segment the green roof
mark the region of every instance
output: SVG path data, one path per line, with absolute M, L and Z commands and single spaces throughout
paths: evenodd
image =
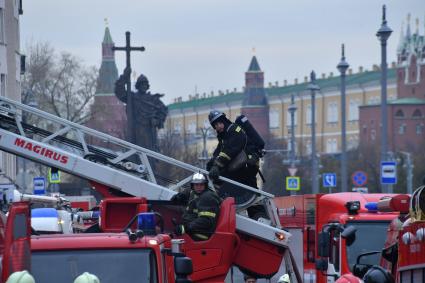
M 240 100 L 241 102 L 243 98 L 243 92 L 233 92 L 225 95 L 196 99 L 188 101 L 184 101 L 171 104 L 168 106 L 169 110 L 186 108 L 217 104 Z M 379 81 L 381 75 L 380 71 L 365 71 L 365 72 L 347 75 L 346 80 L 346 86 L 369 83 L 367 82 Z M 279 87 L 266 88 L 266 92 L 268 96 L 279 96 L 307 90 L 308 83 L 304 83 Z M 333 87 L 340 88 L 340 77 L 338 76 L 316 80 L 317 85 L 322 89 L 331 88 Z M 388 69 L 388 79 L 396 79 L 396 69 Z
M 413 97 L 408 97 L 410 98 L 403 98 L 391 100 L 390 100 L 386 103 L 389 105 L 412 105 L 425 104 L 425 99 L 421 99 Z M 373 104 L 363 105 L 359 107 L 374 107 L 382 105 L 379 103 L 375 103 Z
M 248 72 L 260 72 L 261 70 L 259 66 L 258 62 L 256 58 L 256 56 L 253 56 L 248 69 Z
M 419 104 L 425 104 L 425 100 L 423 99 L 412 97 L 408 98 L 402 98 L 388 101 L 388 104 L 395 105 L 405 105 L 414 104 L 412 105 Z
M 211 105 L 223 103 L 237 101 L 242 101 L 243 97 L 243 93 L 237 92 L 234 92 L 224 95 L 205 98 L 197 99 L 175 103 L 168 105 L 168 109 L 171 110 L 184 108 L 197 107 L 208 105 Z
M 105 30 L 103 41 L 102 43 L 105 44 L 111 44 L 115 43 L 113 41 L 108 27 L 106 27 Z

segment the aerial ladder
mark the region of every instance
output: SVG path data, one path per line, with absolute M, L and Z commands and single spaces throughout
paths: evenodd
M 144 197 L 149 200 L 158 201 L 168 201 L 180 189 L 190 184 L 191 176 L 194 172 L 209 173 L 202 169 L 95 130 L 72 122 L 35 108 L 4 97 L 0 97 L 0 150 L 25 158 L 88 180 L 99 190 L 109 191 L 126 196 Z M 245 185 L 220 176 L 220 181 L 229 183 L 237 187 L 242 196 L 241 200 L 237 201 L 236 212 L 236 232 L 243 238 L 252 238 L 251 245 L 258 243 L 262 249 L 268 249 L 264 244 L 270 245 L 275 248 L 287 248 L 290 234 L 282 230 L 274 203 L 272 194 Z M 170 181 L 165 185 L 156 173 L 155 167 L 160 163 L 185 172 L 180 179 Z M 249 218 L 246 209 L 254 205 L 264 207 L 268 221 L 259 221 Z M 23 122 L 28 121 L 37 121 L 32 124 Z

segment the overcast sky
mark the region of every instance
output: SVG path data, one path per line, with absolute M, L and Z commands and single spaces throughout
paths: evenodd
M 181 96 L 185 99 L 196 90 L 200 93 L 237 88 L 239 92 L 244 84 L 244 73 L 248 67 L 254 49 L 261 68 L 265 73 L 265 83 L 278 81 L 281 86 L 285 78 L 292 84 L 296 77 L 301 81 L 313 68 L 317 74 L 333 72 L 337 73 L 336 66 L 340 59 L 340 45 L 345 42 L 347 61 L 356 72 L 361 65 L 370 70 L 372 65 L 380 63 L 380 46 L 375 34 L 381 23 L 381 6 L 386 3 L 388 24 L 394 31 L 389 40 L 388 61 L 394 61 L 400 36 L 401 25 L 408 13 L 412 14 L 411 29 L 416 30 L 415 19 L 420 18 L 419 32 L 424 35 L 425 0 L 400 0 L 386 1 L 364 0 L 324 0 L 320 1 L 294 0 L 265 1 L 241 0 L 137 0 L 76 0 L 70 1 L 39 0 L 23 2 L 24 13 L 21 19 L 21 37 L 23 50 L 29 41 L 48 41 L 58 51 L 67 51 L 83 59 L 86 64 L 100 66 L 101 58 L 101 44 L 105 26 L 104 19 L 107 18 L 113 39 L 118 47 L 125 43 L 125 31 L 131 31 L 133 46 L 146 46 L 146 52 L 132 55 L 133 70 L 148 76 L 152 92 L 165 93 L 164 101 L 169 104 L 176 97 Z M 116 54 L 117 67 L 121 73 L 125 63 L 125 54 Z

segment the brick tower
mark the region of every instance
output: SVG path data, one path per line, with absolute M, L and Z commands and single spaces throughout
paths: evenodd
M 245 74 L 245 88 L 241 111 L 251 122 L 262 137 L 266 140 L 269 135 L 269 108 L 267 99 L 264 87 L 264 72 L 260 68 L 256 56 L 253 56 L 247 72 Z
M 419 20 L 416 18 L 416 31 L 412 34 L 410 27 L 410 14 L 408 17 L 407 27 L 405 35 L 402 27 L 400 39 L 397 50 L 397 57 L 398 61 L 397 70 L 397 90 L 399 98 L 413 98 L 424 99 L 425 97 L 425 35 L 419 35 Z
M 98 78 L 94 102 L 91 109 L 92 113 L 91 119 L 88 123 L 88 126 L 95 129 L 110 135 L 123 139 L 125 138 L 126 120 L 126 116 L 125 105 L 116 98 L 114 91 L 115 82 L 118 77 L 118 73 L 115 61 L 114 53 L 111 48 L 114 46 L 110 32 L 108 27 L 106 27 L 102 44 L 102 61 Z

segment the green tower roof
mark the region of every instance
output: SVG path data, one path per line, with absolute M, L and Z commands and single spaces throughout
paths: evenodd
M 253 56 L 250 64 L 248 70 L 248 72 L 259 72 L 261 71 L 260 67 L 256 58 L 256 56 Z
M 109 29 L 109 27 L 107 27 L 106 26 L 103 40 L 103 44 L 112 44 L 114 43 L 111 36 Z

